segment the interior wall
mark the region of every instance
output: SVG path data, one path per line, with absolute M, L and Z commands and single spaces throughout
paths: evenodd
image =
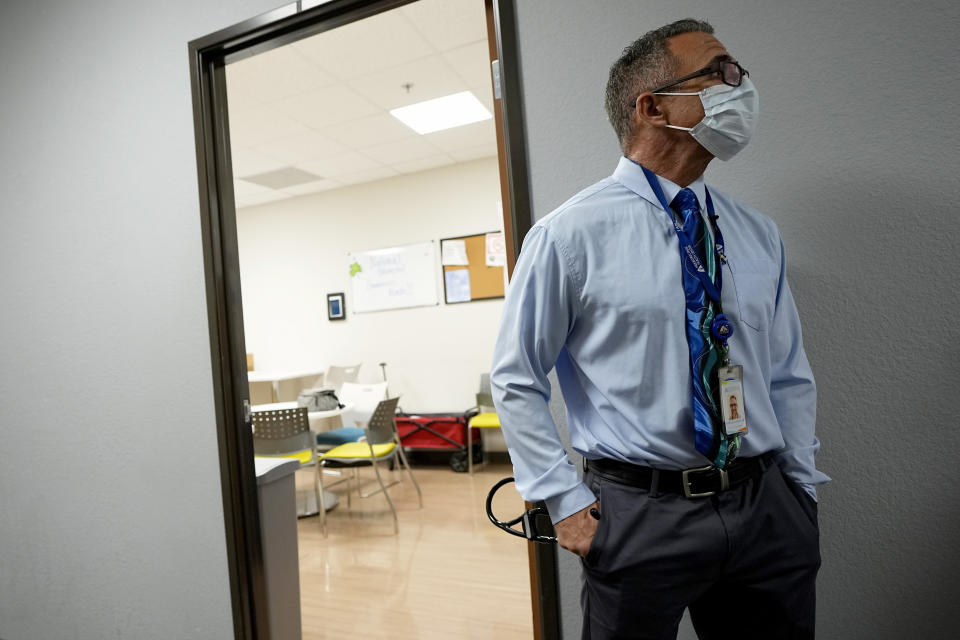
M 778 224 L 786 244 L 790 282 L 801 314 L 806 349 L 818 382 L 818 434 L 824 444 L 817 465 L 834 479 L 819 492 L 823 565 L 818 585 L 818 632 L 823 638 L 955 638 L 952 604 L 960 593 L 956 574 L 960 556 L 955 540 L 960 478 L 952 471 L 960 441 L 953 387 L 958 377 L 958 263 L 953 246 L 960 232 L 956 178 L 960 129 L 952 124 L 958 93 L 954 30 L 960 19 L 958 4 L 942 0 L 919 4 L 886 1 L 773 3 L 733 0 L 654 2 L 611 0 L 595 3 L 518 0 L 519 39 L 535 217 L 540 218 L 579 189 L 613 172 L 620 151 L 602 108 L 607 71 L 624 46 L 646 31 L 683 17 L 701 17 L 714 23 L 719 38 L 750 71 L 762 97 L 759 131 L 748 149 L 730 163 L 713 162 L 707 180 L 766 213 Z M 579 636 L 579 563 L 570 553 L 560 551 L 564 638 Z M 686 622 L 679 637 L 695 637 Z
M 13 0 L 0 7 L 0 183 L 0 355 L 3 396 L 0 413 L 0 639 L 9 640 L 100 638 L 233 638 L 212 390 L 187 42 L 275 7 L 276 0 L 173 0 L 161 3 L 126 3 L 101 0 L 28 2 Z
M 237 214 L 246 343 L 258 370 L 299 370 L 362 363 L 361 381 L 382 381 L 381 362 L 386 362 L 390 393 L 401 394 L 401 406 L 408 412 L 462 411 L 474 404 L 481 374 L 489 371 L 503 299 L 444 305 L 439 246 L 440 239 L 502 230 L 497 158 L 493 157 L 242 209 Z M 437 282 L 440 305 L 355 314 L 347 253 L 430 241 L 437 241 Z M 326 293 L 344 292 L 348 317 L 341 322 L 327 319 Z

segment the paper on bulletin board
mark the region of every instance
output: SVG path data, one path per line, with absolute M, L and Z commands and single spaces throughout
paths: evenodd
M 446 303 L 452 303 L 467 302 L 471 301 L 471 297 L 470 274 L 468 269 L 458 269 L 454 270 L 449 270 L 445 272 Z
M 441 242 L 442 266 L 468 266 L 469 264 L 467 253 L 466 244 L 465 240 L 445 240 Z
M 504 235 L 501 231 L 500 233 L 492 233 L 486 234 L 486 265 L 489 267 L 501 267 L 506 266 L 506 248 Z

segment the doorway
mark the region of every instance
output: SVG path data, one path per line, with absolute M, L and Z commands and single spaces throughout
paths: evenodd
M 256 493 L 253 477 L 243 312 L 241 298 L 236 203 L 227 94 L 227 66 L 234 63 L 408 4 L 397 0 L 336 0 L 301 12 L 299 2 L 190 43 L 208 304 L 220 460 L 236 637 L 268 637 L 267 612 Z M 508 266 L 511 270 L 523 237 L 530 224 L 519 80 L 514 66 L 500 65 L 499 98 L 493 103 L 497 138 L 497 159 L 503 203 L 503 227 L 506 237 Z M 558 637 L 555 550 L 530 546 L 531 608 L 535 638 Z M 491 60 L 510 60 L 515 54 L 513 3 L 488 1 L 484 3 Z

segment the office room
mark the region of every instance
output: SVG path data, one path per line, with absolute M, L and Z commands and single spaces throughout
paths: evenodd
M 272 375 L 361 363 L 360 384 L 386 383 L 407 413 L 468 410 L 486 366 L 443 369 L 464 379 L 439 381 L 446 395 L 434 404 L 405 352 L 377 335 L 353 347 L 337 337 L 390 322 L 419 342 L 411 326 L 429 326 L 445 342 L 422 357 L 440 361 L 457 338 L 443 337 L 448 317 L 476 328 L 505 300 L 446 304 L 440 240 L 504 230 L 509 272 L 526 232 L 579 190 L 611 175 L 622 153 L 602 104 L 610 67 L 627 45 L 647 31 L 689 16 L 707 20 L 761 93 L 759 125 L 747 149 L 728 162 L 712 162 L 704 178 L 713 193 L 728 193 L 768 215 L 782 238 L 806 353 L 817 383 L 817 467 L 833 479 L 818 490 L 820 564 L 816 592 L 816 635 L 841 639 L 954 639 L 958 563 L 955 452 L 960 445 L 955 396 L 958 299 L 956 167 L 959 129 L 951 125 L 957 98 L 955 38 L 960 8 L 955 2 L 776 3 L 682 0 L 672 2 L 496 0 L 491 4 L 505 90 L 493 113 L 507 158 L 480 155 L 406 173 L 381 157 L 393 175 L 257 203 L 271 187 L 238 182 L 297 162 L 221 172 L 226 128 L 244 124 L 244 115 L 205 119 L 227 94 L 229 66 L 293 43 L 308 17 L 334 30 L 402 4 L 365 0 L 283 3 L 272 0 L 176 0 L 154 4 L 11 0 L 0 5 L 0 188 L 2 195 L 0 353 L 5 400 L 0 404 L 0 631 L 2 640 L 132 638 L 265 638 L 270 636 L 252 437 L 243 413 L 248 373 Z M 413 636 L 580 638 L 582 558 L 554 544 L 527 544 L 492 527 L 481 502 L 493 482 L 512 470 L 496 458 L 470 475 L 411 450 L 412 470 L 423 491 L 423 507 L 408 476 L 387 492 L 396 499 L 398 531 L 382 494 L 331 508 L 326 539 L 317 516 L 290 519 L 307 574 L 301 593 L 334 609 L 347 592 L 324 567 L 351 539 L 375 540 L 408 565 L 354 548 L 330 570 L 356 565 L 355 588 L 390 592 L 389 602 L 364 600 L 370 611 L 395 611 L 388 638 L 410 629 Z M 435 242 L 438 305 L 356 313 L 349 255 Z M 463 229 L 448 216 L 414 231 L 384 216 L 376 241 L 341 239 L 317 216 L 326 205 L 352 217 L 362 197 L 391 213 L 419 214 L 410 194 L 441 175 L 464 176 L 477 180 L 448 191 L 473 194 Z M 481 589 L 502 588 L 531 628 L 498 632 L 470 622 L 501 616 L 463 566 L 501 542 L 519 553 L 520 575 L 479 572 Z M 440 592 L 451 573 L 459 585 L 442 596 L 474 607 L 450 626 L 421 622 L 436 613 L 420 600 Z M 306 225 L 320 251 L 302 253 L 309 239 L 294 237 L 297 261 L 277 257 L 282 239 L 269 216 Z M 330 637 L 379 637 L 341 630 L 356 619 L 313 608 L 303 633 L 337 629 Z M 295 319 L 270 319 L 274 291 L 304 299 Z M 421 566 L 442 540 L 461 545 L 452 557 Z M 550 408 L 565 436 L 565 407 L 555 379 Z M 442 515 L 467 505 L 471 522 L 454 531 Z M 296 402 L 298 383 L 278 382 L 277 401 Z M 331 319 L 327 295 L 343 293 L 344 320 Z M 267 255 L 282 283 L 245 259 Z M 252 391 L 257 404 L 272 404 L 272 380 Z M 296 472 L 294 489 L 312 492 L 310 469 Z M 514 518 L 522 508 L 515 494 L 497 514 Z M 736 625 L 743 617 L 739 604 L 717 617 Z M 687 617 L 676 637 L 698 637 Z

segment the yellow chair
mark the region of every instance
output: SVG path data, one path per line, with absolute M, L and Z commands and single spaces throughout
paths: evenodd
M 366 498 L 382 492 L 386 498 L 394 519 L 394 532 L 399 533 L 397 510 L 386 488 L 398 484 L 396 480 L 388 484 L 384 483 L 379 466 L 382 462 L 393 461 L 398 457 L 417 490 L 420 506 L 422 507 L 422 493 L 403 452 L 396 429 L 395 416 L 398 398 L 394 397 L 378 403 L 364 430 L 366 435 L 365 441 L 342 444 L 320 455 L 319 464 L 321 471 L 318 478 L 321 500 L 323 495 L 322 470 L 326 468 L 357 468 L 368 465 L 373 467 L 380 489 L 359 496 Z M 326 520 L 324 510 L 321 508 L 321 521 L 322 531 L 326 536 Z M 350 489 L 348 485 L 348 499 Z
M 323 502 L 318 462 L 317 461 L 315 436 L 309 429 L 308 409 L 304 406 L 291 409 L 252 411 L 254 455 L 264 457 L 279 457 L 295 459 L 299 461 L 301 468 L 313 466 L 315 471 L 314 489 L 317 509 L 322 512 Z M 314 515 L 308 503 L 302 510 L 298 508 L 298 516 Z
M 467 453 L 468 463 L 468 472 L 472 475 L 473 469 L 472 433 L 474 428 L 483 429 L 501 428 L 499 417 L 495 412 L 492 396 L 489 390 L 489 374 L 484 374 L 481 379 L 481 389 L 487 388 L 476 394 L 478 414 L 472 417 L 468 423 Z M 482 435 L 479 441 L 482 450 L 483 439 Z

